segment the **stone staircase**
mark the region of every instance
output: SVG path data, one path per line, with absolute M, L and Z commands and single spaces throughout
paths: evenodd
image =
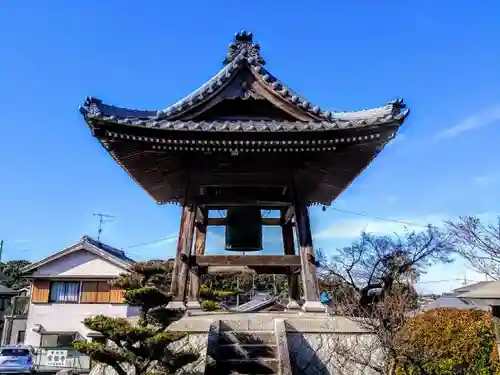
M 274 326 L 263 327 L 263 330 L 252 330 L 220 322 L 218 332 L 212 336 L 212 347 L 211 351 L 213 361 L 205 375 L 234 375 L 238 374 L 245 375 L 278 375 L 285 374 L 282 369 L 278 339 Z
M 249 331 L 220 331 L 219 336 L 217 366 L 218 374 L 278 374 L 278 364 L 276 342 L 274 332 L 270 331 L 259 331 L 255 332 Z

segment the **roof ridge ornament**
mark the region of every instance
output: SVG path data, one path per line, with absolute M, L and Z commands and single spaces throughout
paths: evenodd
M 228 55 L 224 58 L 223 64 L 226 65 L 230 63 L 235 60 L 239 56 L 245 57 L 249 63 L 254 64 L 254 63 L 262 65 L 265 65 L 265 60 L 261 57 L 260 52 L 260 44 L 253 44 L 253 33 L 245 30 L 243 30 L 234 34 L 234 43 L 229 44 L 228 51 Z

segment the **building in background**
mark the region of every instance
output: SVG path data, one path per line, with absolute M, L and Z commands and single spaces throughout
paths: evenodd
M 462 298 L 468 294 L 480 289 L 486 286 L 492 282 L 486 281 L 482 282 L 479 282 L 461 287 L 456 289 L 451 293 L 445 293 L 440 296 L 434 300 L 424 305 L 420 309 L 420 311 L 425 311 L 440 308 L 448 308 L 471 309 L 476 309 L 480 310 L 489 311 L 490 309 L 488 305 L 481 304 L 475 301 Z
M 5 325 L 5 317 L 9 315 L 11 310 L 11 302 L 12 298 L 18 294 L 18 292 L 0 283 L 0 332 L 3 332 L 3 328 Z
M 21 343 L 35 347 L 37 351 L 36 365 L 42 368 L 72 368 L 81 370 L 89 367 L 89 358 L 73 350 L 71 345 L 74 339 L 90 339 L 96 335 L 87 329 L 82 322 L 85 318 L 101 314 L 114 317 L 131 317 L 137 315 L 137 309 L 124 304 L 123 291 L 109 283 L 128 269 L 133 262 L 124 252 L 85 236 L 79 242 L 67 248 L 24 268 L 23 273 L 30 274 L 31 282 L 31 292 L 26 296 L 19 296 L 14 300 L 12 314 L 6 319 L 10 322 L 5 328 L 2 340 L 2 345 Z

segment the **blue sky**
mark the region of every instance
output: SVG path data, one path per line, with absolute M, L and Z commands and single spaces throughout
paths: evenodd
M 0 238 L 7 241 L 2 259 L 38 259 L 77 241 L 83 234 L 96 235 L 98 221 L 93 212 L 105 212 L 117 217 L 105 226 L 102 239 L 140 259 L 172 256 L 175 244 L 171 239 L 148 246 L 131 246 L 175 235 L 178 228 L 179 208 L 157 205 L 115 164 L 89 132 L 77 108 L 86 95 L 97 96 L 106 102 L 127 107 L 162 109 L 190 92 L 218 71 L 234 32 L 243 28 L 252 30 L 272 73 L 316 104 L 336 110 L 353 110 L 379 106 L 401 95 L 413 111 L 398 136 L 327 212 L 312 209 L 312 221 L 317 247 L 329 250 L 352 241 L 362 229 L 377 233 L 391 233 L 403 230 L 402 224 L 375 219 L 379 217 L 421 224 L 435 223 L 464 214 L 493 216 L 499 211 L 500 183 L 498 140 L 500 136 L 500 75 L 497 70 L 500 59 L 500 2 L 485 0 L 478 6 L 467 0 L 419 1 L 369 1 L 331 2 L 255 1 L 241 4 L 224 1 L 150 2 L 110 1 L 57 1 L 5 2 L 0 13 L 0 32 L 3 37 L 0 53 L 0 127 L 2 138 L 0 170 Z M 446 291 L 461 282 L 430 282 L 466 277 L 480 279 L 459 262 L 452 266 L 435 267 L 422 279 L 421 290 Z M 214 251 L 220 244 L 219 233 L 209 235 L 209 248 Z M 274 240 L 276 233 L 265 233 L 269 251 L 277 251 Z M 334 209 L 367 214 L 361 216 Z

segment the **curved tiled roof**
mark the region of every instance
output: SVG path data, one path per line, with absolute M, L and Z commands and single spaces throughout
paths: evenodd
M 235 34 L 236 41 L 230 45 L 229 53 L 224 62 L 225 66 L 209 80 L 190 94 L 163 110 L 155 111 L 127 109 L 105 104 L 101 100 L 88 97 L 80 108 L 80 110 L 88 120 L 96 119 L 134 125 L 142 125 L 154 127 L 164 127 L 173 120 L 182 119 L 182 114 L 208 100 L 225 88 L 243 67 L 249 68 L 256 79 L 270 91 L 283 100 L 307 113 L 319 122 L 326 122 L 337 123 L 341 122 L 370 123 L 403 121 L 409 112 L 405 107 L 402 99 L 395 100 L 381 107 L 353 112 L 341 112 L 329 111 L 311 103 L 306 99 L 295 92 L 264 68 L 264 61 L 260 56 L 260 47 L 252 42 L 252 34 L 245 31 Z
M 155 121 L 150 123 L 144 124 L 129 122 L 127 123 L 152 128 L 180 131 L 187 131 L 246 132 L 280 132 L 303 131 L 323 131 L 354 128 L 367 127 L 377 124 L 392 123 L 398 119 L 393 116 L 384 116 L 366 119 L 325 121 L 313 121 L 309 122 L 295 121 L 255 120 L 246 120 L 188 121 Z

